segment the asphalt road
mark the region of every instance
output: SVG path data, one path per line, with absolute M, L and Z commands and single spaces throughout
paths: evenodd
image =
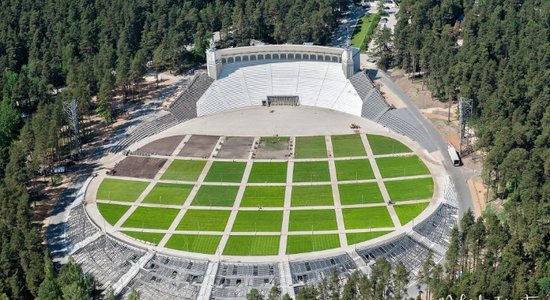
M 392 91 L 406 106 L 418 122 L 424 128 L 439 150 L 443 153 L 444 157 L 448 158 L 447 149 L 448 144 L 437 130 L 428 119 L 426 119 L 416 107 L 413 102 L 391 79 L 387 74 L 381 71 L 378 71 L 376 77 L 378 79 Z M 449 158 L 443 161 L 446 170 L 451 177 L 455 185 L 457 191 L 459 208 L 459 214 L 461 215 L 469 209 L 473 211 L 473 204 L 470 191 L 467 184 L 467 180 L 476 174 L 471 170 L 463 166 L 461 167 L 454 167 Z
M 347 16 L 342 20 L 340 25 L 334 30 L 331 40 L 331 47 L 345 47 L 348 40 L 350 40 L 355 28 L 355 26 L 360 18 L 364 15 L 366 11 L 362 7 L 351 4 L 350 10 Z

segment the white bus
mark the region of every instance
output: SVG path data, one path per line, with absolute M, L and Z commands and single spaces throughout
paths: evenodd
M 448 150 L 449 156 L 454 166 L 461 166 L 462 164 L 462 162 L 459 154 L 453 146 L 449 145 L 448 148 Z

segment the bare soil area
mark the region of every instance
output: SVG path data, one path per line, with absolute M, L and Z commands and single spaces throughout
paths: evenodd
M 290 155 L 290 145 L 289 141 L 285 140 L 280 140 L 276 141 L 260 141 L 256 152 L 255 157 L 259 159 L 287 159 Z
M 251 149 L 254 139 L 253 137 L 226 137 L 225 140 L 221 146 L 221 148 L 217 155 L 218 158 L 235 159 L 246 159 L 249 157 Z
M 157 155 L 162 155 L 169 156 L 173 153 L 176 148 L 180 143 L 184 137 L 184 135 L 175 135 L 177 136 L 172 136 L 159 139 L 147 144 L 136 151 L 136 153 L 144 154 Z
M 178 155 L 184 157 L 191 157 L 208 158 L 211 154 L 219 139 L 219 136 L 197 135 L 193 135 L 187 142 L 183 148 Z
M 163 158 L 140 157 L 138 156 L 129 156 L 117 164 L 113 170 L 114 172 L 113 176 L 133 177 L 151 179 L 155 176 L 165 163 L 167 160 Z

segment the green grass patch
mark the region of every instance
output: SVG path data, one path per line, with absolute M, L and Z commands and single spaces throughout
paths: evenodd
M 316 161 L 314 162 L 295 162 L 293 172 L 293 182 L 326 182 L 330 181 L 330 175 L 328 161 Z
M 369 143 L 374 155 L 390 154 L 399 153 L 405 153 L 412 152 L 410 148 L 409 148 L 401 142 L 389 137 L 377 135 L 367 135 Z
M 164 208 L 138 207 L 134 212 L 124 223 L 121 227 L 136 228 L 159 229 L 168 229 L 172 223 L 179 211 L 178 209 Z
M 224 231 L 231 212 L 227 210 L 202 210 L 188 209 L 180 222 L 177 227 L 177 230 L 194 231 Z
M 366 156 L 367 155 L 360 135 L 339 135 L 331 137 L 334 156 L 338 157 Z
M 123 231 L 121 232 L 133 238 L 151 243 L 157 245 L 158 245 L 165 235 L 164 233 L 157 233 L 143 232 L 127 231 Z
M 183 160 L 175 159 L 170 165 L 160 179 L 167 180 L 195 181 L 199 178 L 199 177 L 207 161 L 197 160 Z
M 294 157 L 299 159 L 304 158 L 327 158 L 327 152 L 325 140 L 325 136 L 313 136 L 311 137 L 296 137 L 295 142 L 295 150 Z
M 140 181 L 120 180 L 122 179 L 105 178 L 101 183 L 97 192 L 96 198 L 104 200 L 120 201 L 131 202 L 138 200 L 137 199 L 146 188 L 149 184 L 149 182 Z
M 336 230 L 337 226 L 335 212 L 334 210 L 292 210 L 290 213 L 289 227 L 289 231 L 313 231 L 332 230 Z
M 382 236 L 391 232 L 392 231 L 371 231 L 373 232 L 352 233 L 350 233 L 346 234 L 347 240 L 348 245 L 351 245 L 359 243 L 376 238 Z
M 206 176 L 205 181 L 210 182 L 241 182 L 246 165 L 246 162 L 236 162 L 218 161 L 214 161 L 209 170 Z
M 286 182 L 287 172 L 287 162 L 255 162 L 252 167 L 248 182 L 253 183 L 282 183 Z
M 109 204 L 101 203 L 97 203 L 97 207 L 100 213 L 107 222 L 112 225 L 116 224 L 116 223 L 126 212 L 130 207 L 130 206 L 123 205 Z
M 144 199 L 143 202 L 146 203 L 150 203 L 170 205 L 182 205 L 185 201 L 193 188 L 193 185 L 172 184 L 164 183 L 157 183 L 154 187 Z
M 173 234 L 165 246 L 167 248 L 191 252 L 194 252 L 206 254 L 213 254 L 215 253 L 221 239 L 221 236 L 215 235 L 191 235 Z
M 380 170 L 382 177 L 387 178 L 409 176 L 423 175 L 430 174 L 429 170 L 419 158 L 414 155 L 409 156 L 387 157 L 381 158 L 377 158 L 376 162 Z
M 354 160 L 335 160 L 336 171 L 338 180 L 341 181 L 359 180 L 374 179 L 375 177 L 370 163 L 368 159 L 358 159 Z
M 368 50 L 368 45 L 379 22 L 381 18 L 380 14 L 374 13 L 376 14 L 369 14 L 361 18 L 358 23 L 353 35 L 351 43 L 353 47 L 359 48 L 364 51 Z
M 247 186 L 240 204 L 241 207 L 284 207 L 285 194 L 286 186 Z
M 261 144 L 263 144 L 263 148 L 268 151 L 276 151 L 287 150 L 290 139 L 289 137 L 280 137 L 276 136 L 278 137 L 261 137 L 260 140 Z
M 245 256 L 254 256 L 277 255 L 279 250 L 279 246 L 280 236 L 265 236 L 251 235 L 249 236 L 230 236 L 223 252 L 224 255 Z
M 263 210 L 259 211 L 239 211 L 234 222 L 232 230 L 234 232 L 280 232 L 281 230 L 283 215 L 283 211 L 272 211 Z
M 386 188 L 392 201 L 401 201 L 414 200 L 429 199 L 433 197 L 434 186 L 433 179 L 431 178 L 412 179 L 408 180 L 388 181 L 384 182 Z
M 365 204 L 372 203 L 380 203 L 384 202 L 380 191 L 377 183 L 373 182 L 373 183 L 344 184 L 338 185 L 339 191 L 341 204 L 344 205 Z
M 233 206 L 239 187 L 237 186 L 222 186 L 202 185 L 196 195 L 191 205 L 198 206 L 218 206 L 229 207 Z
M 324 234 L 320 235 L 289 235 L 287 241 L 287 245 L 286 254 L 295 254 L 309 252 L 319 251 L 336 248 L 340 247 L 339 236 L 336 234 Z
M 394 207 L 395 211 L 399 219 L 401 224 L 404 225 L 408 223 L 416 217 L 423 211 L 428 207 L 429 203 L 414 203 L 416 204 L 396 205 Z
M 334 205 L 332 190 L 332 187 L 329 185 L 313 185 L 309 186 L 292 186 L 291 206 L 330 206 Z
M 389 213 L 386 207 L 383 206 L 381 207 L 352 208 L 343 209 L 343 214 L 345 226 L 346 229 L 363 229 L 370 228 L 391 227 L 395 227 L 392 221 Z

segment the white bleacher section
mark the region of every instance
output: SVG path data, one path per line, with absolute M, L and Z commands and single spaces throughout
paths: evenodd
M 417 142 L 425 148 L 429 153 L 438 149 L 435 144 L 431 139 L 424 128 L 422 128 L 419 122 L 415 121 L 410 113 L 407 109 L 403 108 L 398 108 L 400 109 L 391 110 L 385 113 L 380 117 L 379 122 L 382 125 L 391 129 L 396 132 L 409 137 Z
M 449 176 L 445 178 L 444 201 L 439 206 L 434 213 L 420 223 L 414 226 L 414 231 L 418 233 L 419 235 L 433 243 L 440 245 L 444 248 L 448 248 L 450 236 L 453 229 L 458 223 L 458 205 L 457 194 L 453 183 Z
M 353 85 L 360 97 L 363 101 L 362 112 L 362 116 L 373 121 L 377 122 L 381 115 L 390 110 L 390 106 L 386 102 L 385 100 L 369 77 L 368 77 L 367 73 L 363 71 L 356 74 L 350 78 L 350 83 Z
M 417 241 L 412 237 L 406 234 L 403 234 L 390 241 L 385 242 L 378 245 L 360 249 L 356 251 L 367 263 L 369 265 L 375 262 L 380 257 L 385 257 L 394 266 L 400 261 L 403 263 L 408 271 L 415 275 L 418 273 L 427 256 L 429 251 L 432 251 L 434 261 L 439 261 L 442 257 L 442 255 L 435 251 L 430 250 L 425 244 Z
M 69 252 L 73 251 L 76 247 L 75 246 L 82 242 L 86 240 L 86 238 L 93 236 L 100 231 L 96 226 L 91 223 L 88 218 L 85 214 L 83 205 L 82 203 L 77 205 L 71 209 L 69 215 L 65 224 L 65 238 Z
M 76 251 L 72 256 L 77 264 L 81 266 L 85 273 L 90 274 L 105 287 L 110 286 L 118 281 L 123 275 L 127 273 L 134 264 L 138 263 L 140 257 L 144 255 L 144 251 L 126 245 L 112 239 L 104 235 Z
M 276 263 L 272 264 L 260 263 L 256 264 L 240 263 L 220 263 L 211 295 L 211 299 L 245 299 L 252 288 L 257 289 L 265 298 L 272 287 L 279 284 L 279 267 Z
M 316 284 L 322 282 L 325 278 L 329 279 L 333 271 L 339 277 L 347 277 L 357 269 L 357 266 L 352 258 L 347 254 L 341 254 L 343 255 L 307 260 L 290 261 L 290 268 L 293 281 L 296 287 L 311 284 Z
M 121 292 L 122 298 L 126 299 L 133 289 L 140 292 L 140 299 L 148 300 L 181 299 L 197 299 L 199 294 L 200 287 L 203 282 L 208 265 L 208 261 L 182 259 L 160 255 L 156 255 L 151 259 L 145 265 Z
M 201 116 L 249 106 L 261 105 L 268 96 L 299 96 L 300 105 L 324 107 L 360 116 L 363 103 L 352 84 L 345 77 L 342 71 L 340 63 L 312 61 L 267 61 L 263 60 L 234 63 L 225 65 L 219 80 L 215 81 L 199 100 L 197 104 L 197 115 Z

